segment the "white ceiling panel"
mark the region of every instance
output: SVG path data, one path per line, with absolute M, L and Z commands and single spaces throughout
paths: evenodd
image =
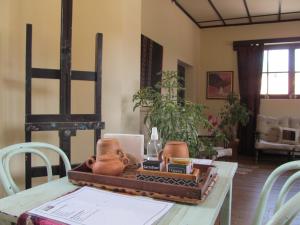
M 276 15 L 272 15 L 270 16 L 254 17 L 252 19 L 253 22 L 267 22 L 276 21 L 278 20 L 278 16 Z
M 242 18 L 240 19 L 235 19 L 229 20 L 225 20 L 226 24 L 238 24 L 249 23 L 249 19 L 247 18 Z
M 185 10 L 189 12 L 189 13 L 197 22 L 201 21 L 205 21 L 214 20 L 218 19 L 217 15 L 211 7 L 207 0 L 177 0 L 177 1 Z
M 282 12 L 291 12 L 300 11 L 300 0 L 283 0 L 282 3 Z
M 247 16 L 247 12 L 243 2 L 243 0 L 225 0 L 227 1 L 221 0 L 212 0 L 213 3 L 224 19 L 229 18 L 234 18 L 243 17 Z
M 257 15 L 262 15 L 278 13 L 279 5 L 279 1 L 277 0 L 248 0 L 247 2 L 250 13 L 252 16 Z M 282 0 L 284 1 L 286 0 Z
M 211 1 L 226 23 L 226 25 L 234 25 L 251 24 L 250 20 L 249 20 L 246 8 L 244 4 L 244 0 L 174 0 L 196 21 L 199 23 L 200 22 L 201 27 L 220 26 L 225 26 L 209 2 Z M 278 22 L 279 14 L 279 7 L 281 1 L 281 20 L 300 20 L 300 0 L 246 0 L 250 15 L 253 23 L 262 22 Z M 290 13 L 292 14 L 285 14 Z
M 300 19 L 300 12 L 298 13 L 286 14 L 282 14 L 281 16 L 281 20 L 289 20 L 296 19 Z

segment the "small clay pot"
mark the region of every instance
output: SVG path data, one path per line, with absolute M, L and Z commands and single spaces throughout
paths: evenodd
M 86 161 L 86 165 L 91 169 L 93 173 L 102 175 L 117 176 L 121 174 L 124 170 L 126 166 L 128 163 L 128 158 L 124 156 L 121 160 L 118 155 L 114 154 L 108 153 L 107 154 L 99 156 L 97 160 L 96 161 L 94 157 L 92 157 Z
M 166 165 L 169 160 L 169 158 L 189 158 L 189 153 L 187 144 L 185 142 L 177 141 L 168 141 L 165 145 L 165 146 L 162 152 L 160 152 L 159 157 L 159 159 L 163 160 L 165 164 Z
M 98 157 L 99 157 L 106 154 L 113 154 L 120 155 L 121 159 L 124 155 L 120 147 L 119 141 L 116 139 L 106 138 L 102 138 L 97 141 L 97 153 L 96 157 L 98 161 Z

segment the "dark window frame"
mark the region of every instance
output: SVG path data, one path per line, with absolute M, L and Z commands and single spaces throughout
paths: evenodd
M 295 51 L 296 49 L 300 49 L 300 43 L 288 43 L 284 44 L 274 44 L 266 45 L 264 46 L 264 50 L 273 50 L 288 49 L 289 51 L 289 56 L 288 81 L 288 94 L 260 94 L 261 98 L 268 99 L 300 99 L 300 94 L 295 95 L 295 74 L 299 71 L 295 71 Z M 269 74 L 269 71 L 266 73 Z

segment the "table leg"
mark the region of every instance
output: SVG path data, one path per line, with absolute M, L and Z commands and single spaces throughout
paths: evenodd
M 258 163 L 259 159 L 260 152 L 259 151 L 261 150 L 256 149 L 255 154 L 255 162 Z
M 231 225 L 231 212 L 232 194 L 232 183 L 231 183 L 228 191 L 225 197 L 220 213 L 220 225 Z
M 294 162 L 295 158 L 295 149 L 293 149 L 292 154 L 292 159 Z

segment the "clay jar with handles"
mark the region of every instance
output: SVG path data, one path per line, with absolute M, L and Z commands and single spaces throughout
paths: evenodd
M 120 146 L 119 142 L 117 139 L 109 138 L 102 138 L 97 141 L 97 151 L 96 160 L 100 159 L 98 158 L 100 157 L 107 154 L 113 154 L 118 155 L 121 160 L 124 161 L 128 162 L 129 160 L 127 156 L 123 151 Z
M 97 143 L 97 152 L 96 159 L 92 157 L 86 161 L 86 166 L 93 170 L 91 171 L 96 174 L 107 175 L 115 176 L 120 175 L 128 164 L 129 161 L 125 154 L 121 149 L 118 140 L 114 139 L 108 139 L 102 138 L 104 139 L 99 139 Z
M 166 166 L 167 162 L 168 164 L 169 158 L 175 157 L 173 158 L 189 158 L 189 153 L 187 144 L 185 142 L 177 141 L 168 141 L 165 145 L 164 149 L 160 153 L 159 155 L 159 159 L 163 160 L 163 161 Z
M 128 159 L 126 157 L 120 158 L 120 156 L 116 154 L 110 153 L 106 153 L 108 154 L 104 154 L 97 157 L 97 161 L 94 157 L 92 157 L 86 161 L 86 165 L 91 169 L 93 173 L 102 175 L 117 176 L 121 174 L 125 168 L 128 163 Z
M 96 145 L 97 153 L 96 158 L 101 157 L 99 156 L 107 154 L 109 153 L 118 155 L 123 156 L 124 154 L 121 149 L 119 142 L 117 139 L 107 138 L 102 138 L 97 141 L 97 147 Z

